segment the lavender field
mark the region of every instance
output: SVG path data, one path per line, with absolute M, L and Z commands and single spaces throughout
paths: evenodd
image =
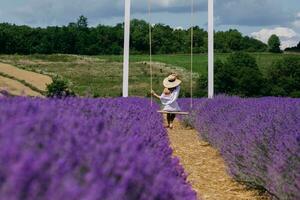
M 194 105 L 190 118 L 182 119 L 187 123 L 189 123 L 198 130 L 202 138 L 206 140 L 219 150 L 228 165 L 231 175 L 238 180 L 245 182 L 253 186 L 264 188 L 279 199 L 296 200 L 300 199 L 300 99 L 282 98 L 276 98 L 244 99 L 236 97 L 228 97 L 220 96 L 213 100 L 203 99 L 198 99 L 194 101 Z M 180 103 L 185 110 L 189 110 L 189 99 L 182 99 Z
M 80 199 L 90 200 L 101 199 L 109 200 L 124 199 L 159 199 L 163 200 L 178 199 L 185 199 L 189 200 L 196 199 L 196 194 L 186 182 L 186 176 L 178 160 L 172 157 L 172 153 L 167 136 L 162 124 L 162 117 L 156 112 L 157 106 L 151 108 L 148 100 L 136 98 L 122 99 L 82 99 L 48 100 L 21 98 L 0 98 L 0 199 L 18 200 L 17 199 L 27 200 L 43 199 L 47 200 Z

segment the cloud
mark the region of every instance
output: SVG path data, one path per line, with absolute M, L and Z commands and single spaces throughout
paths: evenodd
M 181 26 L 177 26 L 179 27 L 175 27 L 175 30 L 183 30 L 185 29 Z
M 151 0 L 151 4 L 150 5 L 153 13 L 154 12 L 173 12 L 178 13 L 182 12 L 183 13 L 190 12 L 191 8 L 191 1 L 189 0 Z M 142 1 L 140 0 L 132 0 L 132 12 L 135 13 L 135 12 L 140 13 L 144 13 L 148 12 L 149 0 Z M 194 10 L 197 11 L 206 11 L 207 9 L 207 0 L 195 0 L 194 3 Z
M 123 12 L 123 5 L 121 5 L 120 1 L 103 0 L 99 1 L 95 0 L 88 0 L 84 1 L 78 0 L 67 0 L 63 1 L 59 0 L 29 0 L 27 4 L 21 5 L 13 10 L 4 14 L 12 17 L 16 23 L 22 23 L 33 25 L 43 25 L 66 24 L 69 22 L 73 21 L 80 15 L 84 15 L 90 18 L 95 19 L 109 18 L 118 15 Z M 3 18 L 3 16 L 0 17 Z
M 89 18 L 89 20 L 96 24 L 101 23 L 100 20 L 110 19 L 114 17 L 122 17 L 124 13 L 124 0 L 67 0 L 27 0 L 26 4 L 24 3 L 9 9 L 0 8 L 0 21 L 4 20 L 20 24 L 27 24 L 36 26 L 40 25 L 45 26 L 43 25 L 65 24 L 75 20 L 78 16 L 83 14 Z M 184 1 L 180 0 L 151 0 L 151 8 L 153 13 L 169 12 L 174 13 L 184 13 L 190 11 L 191 1 L 187 0 Z M 148 10 L 148 0 L 140 1 L 142 0 L 132 0 L 131 4 L 132 9 L 131 10 L 132 14 L 137 13 L 147 14 Z M 194 7 L 196 12 L 205 11 L 206 9 L 207 0 L 195 1 Z
M 275 34 L 280 38 L 281 42 L 281 48 L 284 49 L 287 47 L 296 46 L 300 39 L 300 35 L 297 33 L 292 29 L 284 27 L 276 27 L 278 28 L 270 29 L 261 29 L 260 31 L 251 33 L 251 36 L 264 42 L 265 43 L 269 42 L 268 41 L 268 40 L 272 34 Z
M 292 26 L 296 28 L 299 28 L 300 30 L 300 13 L 299 11 L 296 15 L 295 19 L 292 23 Z
M 225 0 L 227 1 L 221 0 L 216 0 L 216 11 L 217 15 L 218 23 L 224 25 L 236 25 L 255 26 L 278 25 L 284 25 L 290 21 L 294 17 L 289 10 L 283 9 L 285 2 L 281 0 Z
M 10 1 L 11 5 L 7 7 L 3 6 L 0 9 L 0 20 L 11 21 L 9 22 L 23 23 L 31 25 L 42 25 L 65 24 L 76 19 L 81 14 L 86 15 L 93 24 L 97 24 L 104 20 L 116 17 L 122 18 L 124 11 L 124 0 L 43 0 L 27 0 L 26 3 L 23 1 Z M 215 14 L 218 24 L 223 25 L 265 26 L 268 25 L 285 25 L 289 22 L 292 22 L 295 17 L 289 10 L 283 8 L 286 2 L 279 0 L 215 0 Z M 165 12 L 174 13 L 186 13 L 190 12 L 191 0 L 151 0 L 152 13 L 161 13 Z M 148 10 L 148 0 L 132 0 L 132 13 L 146 14 Z M 207 12 L 207 0 L 194 0 L 194 7 L 196 12 Z
M 300 20 L 296 20 L 292 23 L 295 28 L 300 28 Z

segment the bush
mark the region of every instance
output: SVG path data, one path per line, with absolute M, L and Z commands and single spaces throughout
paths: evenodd
M 202 137 L 219 150 L 222 156 L 229 167 L 231 173 L 237 180 L 245 182 L 252 186 L 265 188 L 272 194 L 280 199 L 289 200 L 296 200 L 300 199 L 299 183 L 300 183 L 300 99 L 282 98 L 277 98 L 243 99 L 235 97 L 216 97 L 214 100 L 200 99 L 194 101 L 194 106 L 191 113 L 193 126 L 198 130 Z M 187 110 L 189 109 L 189 99 L 184 99 L 179 102 L 181 107 Z
M 197 86 L 193 96 L 196 97 L 207 97 L 208 91 L 208 77 L 207 73 L 203 73 L 205 74 L 199 74 L 199 77 L 197 81 Z
M 75 94 L 70 88 L 69 90 L 68 81 L 61 79 L 57 77 L 55 78 L 54 78 L 52 83 L 48 85 L 47 84 L 46 96 L 49 97 L 61 98 L 66 97 L 75 96 Z
M 244 53 L 234 53 L 229 56 L 225 62 L 219 61 L 221 60 L 216 61 L 215 66 L 215 87 L 217 93 L 224 93 L 232 95 L 249 96 L 260 96 L 263 82 L 263 77 L 257 65 L 255 58 L 248 54 Z
M 299 97 L 298 95 L 300 92 L 300 58 L 295 56 L 288 56 L 290 57 L 286 57 L 281 60 L 277 61 L 269 68 L 267 76 L 268 80 L 268 83 L 270 87 L 270 94 L 273 96 L 282 96 Z

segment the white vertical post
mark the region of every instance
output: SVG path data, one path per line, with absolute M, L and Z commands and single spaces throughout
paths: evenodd
M 208 98 L 213 98 L 214 94 L 214 0 L 208 0 Z
M 122 91 L 123 97 L 128 97 L 128 93 L 129 67 L 129 52 L 130 34 L 130 14 L 131 0 L 125 0 L 125 8 L 124 27 L 124 46 L 123 65 L 123 93 Z

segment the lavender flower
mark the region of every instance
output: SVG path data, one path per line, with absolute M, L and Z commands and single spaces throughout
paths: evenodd
M 282 98 L 271 98 L 273 97 L 254 99 L 244 99 L 236 97 L 231 97 L 219 96 L 213 100 L 203 99 L 199 99 L 195 100 L 190 120 L 204 139 L 208 141 L 220 151 L 230 169 L 230 173 L 237 179 L 243 181 L 263 187 L 276 196 L 281 199 L 297 200 L 300 199 L 300 99 Z M 181 107 L 187 110 L 189 109 L 189 99 L 181 99 L 179 103 Z
M 126 199 L 166 199 L 196 199 L 195 193 L 186 181 L 186 176 L 177 159 L 172 158 L 172 153 L 166 133 L 162 125 L 162 117 L 156 112 L 157 104 L 152 109 L 148 100 L 138 98 L 120 99 L 83 99 L 73 98 L 62 100 L 50 100 L 19 98 L 0 98 L 0 199 L 19 200 L 27 200 L 43 199 L 48 200 L 79 199 L 92 200 L 103 199 L 107 200 Z

